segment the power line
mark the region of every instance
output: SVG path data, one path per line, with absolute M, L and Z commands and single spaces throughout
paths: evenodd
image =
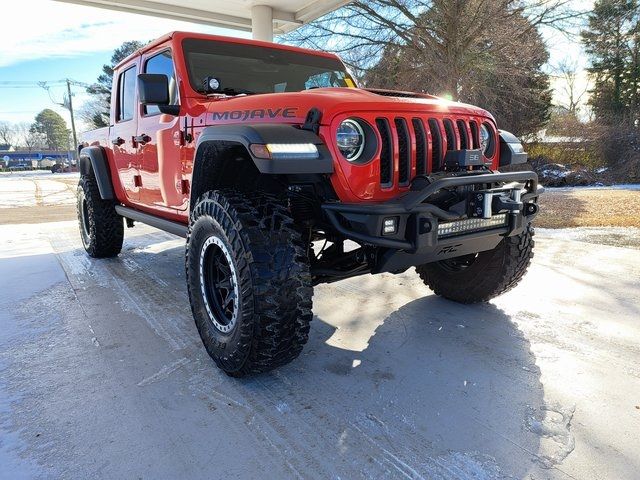
M 76 80 L 70 79 L 64 79 L 60 80 L 32 81 L 0 81 L 0 88 L 14 89 L 15 88 L 42 88 L 42 84 L 50 86 L 66 86 L 68 82 L 72 85 L 77 86 L 84 88 L 90 87 L 91 85 L 85 82 L 81 82 Z
M 51 102 L 68 110 L 70 115 L 74 147 L 74 156 L 77 148 L 77 135 L 76 131 L 72 97 L 75 95 L 72 92 L 72 86 L 84 88 L 91 87 L 88 83 L 66 78 L 67 79 L 42 81 L 24 80 L 0 81 L 0 89 L 18 89 L 41 88 L 47 92 Z M 60 87 L 66 85 L 66 93 L 63 97 L 62 102 L 56 101 L 51 94 L 51 87 Z
M 0 84 L 33 84 L 37 83 L 37 81 L 31 80 L 12 80 L 10 81 L 0 81 Z M 63 83 L 65 82 L 64 78 L 63 80 L 48 80 L 45 82 L 50 83 Z
M 50 98 L 51 102 L 69 110 L 70 115 L 74 147 L 73 149 L 75 158 L 78 145 L 72 99 L 73 95 L 71 88 L 72 85 L 76 86 L 80 86 L 85 88 L 89 86 L 88 84 L 67 78 L 63 81 L 66 85 L 67 93 L 66 98 L 63 97 L 62 103 L 55 101 L 50 92 L 50 85 L 44 81 L 37 82 L 37 85 L 45 90 Z

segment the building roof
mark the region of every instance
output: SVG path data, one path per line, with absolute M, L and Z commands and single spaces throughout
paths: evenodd
M 273 34 L 287 33 L 328 13 L 350 2 L 352 0 L 262 0 L 255 2 L 244 0 L 95 0 L 57 0 L 63 2 L 153 16 L 192 22 L 245 31 L 252 31 L 256 8 L 266 7 L 270 9 L 273 22 Z

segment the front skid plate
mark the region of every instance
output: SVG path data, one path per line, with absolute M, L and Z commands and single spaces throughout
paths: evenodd
M 455 257 L 494 249 L 504 237 L 505 229 L 501 229 L 474 233 L 456 237 L 441 239 L 433 249 L 411 253 L 406 251 L 390 249 L 380 256 L 373 273 L 389 272 L 396 273 L 404 271 L 411 267 Z

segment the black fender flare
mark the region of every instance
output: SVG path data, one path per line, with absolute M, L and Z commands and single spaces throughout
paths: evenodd
M 92 170 L 95 176 L 100 195 L 103 200 L 111 200 L 115 199 L 115 195 L 110 173 L 106 152 L 101 146 L 89 146 L 81 149 L 79 155 L 79 168 L 81 175 L 87 175 Z
M 220 125 L 205 127 L 197 141 L 195 158 L 198 158 L 198 151 L 205 144 L 209 142 L 235 142 L 243 145 L 259 171 L 264 174 L 328 174 L 334 171 L 333 159 L 328 149 L 320 137 L 311 131 L 302 129 L 288 124 L 268 124 L 240 124 Z M 252 152 L 250 146 L 254 144 L 264 145 L 269 144 L 278 144 L 313 143 L 318 150 L 318 155 L 306 158 L 284 159 L 266 159 L 256 157 Z
M 499 141 L 500 155 L 499 166 L 506 166 L 526 163 L 528 159 L 528 154 L 525 152 L 520 140 L 516 136 L 509 132 L 504 130 L 499 130 Z

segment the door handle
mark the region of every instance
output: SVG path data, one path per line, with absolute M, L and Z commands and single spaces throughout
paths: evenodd
M 143 145 L 149 142 L 151 139 L 152 138 L 145 134 L 141 134 L 143 135 L 135 136 L 133 138 L 134 142 L 139 144 Z
M 111 140 L 111 143 L 116 146 L 120 146 L 125 143 L 125 140 L 123 138 L 119 137 L 116 138 Z

